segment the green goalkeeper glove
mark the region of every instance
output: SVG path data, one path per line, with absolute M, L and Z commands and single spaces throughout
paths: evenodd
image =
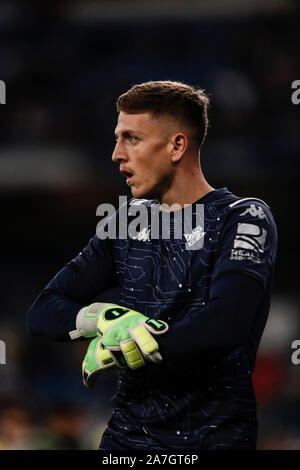
M 108 369 L 111 369 L 112 366 L 116 366 L 115 360 L 111 353 L 105 347 L 102 343 L 101 338 L 98 337 L 93 339 L 90 343 L 82 365 L 82 376 L 84 385 L 89 388 L 93 386 L 95 381 L 99 374 Z M 124 366 L 126 363 L 124 360 Z
M 132 369 L 137 369 L 141 367 L 145 364 L 145 359 L 157 363 L 162 362 L 162 357 L 158 351 L 159 345 L 152 335 L 158 335 L 163 334 L 168 330 L 168 326 L 164 321 L 152 319 L 134 310 L 113 304 L 108 304 L 102 309 L 97 322 L 97 333 L 102 339 L 102 343 L 112 355 L 116 363 L 120 367 L 124 367 L 120 361 L 120 357 L 124 357 L 128 366 Z M 121 351 L 124 356 L 119 356 Z
M 70 331 L 69 334 L 72 339 L 76 339 L 82 336 L 86 338 L 89 338 L 97 336 L 97 324 L 98 318 L 103 308 L 109 304 L 97 302 L 82 308 L 78 313 L 76 319 L 76 330 Z

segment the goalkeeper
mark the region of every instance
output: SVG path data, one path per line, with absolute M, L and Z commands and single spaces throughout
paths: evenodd
M 114 411 L 101 440 L 100 450 L 125 450 L 130 449 L 153 450 L 256 449 L 257 435 L 256 403 L 252 380 L 257 351 L 269 313 L 271 290 L 277 244 L 276 226 L 270 208 L 263 201 L 250 197 L 239 198 L 226 188 L 214 189 L 206 180 L 200 167 L 200 151 L 206 135 L 208 123 L 207 114 L 208 99 L 204 92 L 182 83 L 158 80 L 137 85 L 119 97 L 117 104 L 118 120 L 115 132 L 116 142 L 112 157 L 131 188 L 133 198 L 110 218 L 77 256 L 54 277 L 35 301 L 28 313 L 28 326 L 32 334 L 69 342 L 77 338 L 89 341 L 82 369 L 84 383 L 90 388 L 108 370 L 118 369 L 120 373 L 117 390 L 112 400 Z M 150 222 L 153 207 L 159 207 L 159 238 L 152 237 L 152 222 L 140 227 L 139 236 L 102 237 L 114 223 L 124 225 L 124 209 L 128 226 L 132 219 L 132 210 L 142 206 L 146 209 Z M 184 205 L 189 205 L 192 216 L 179 239 L 175 236 L 176 216 L 183 212 Z M 176 211 L 170 210 L 169 238 L 161 235 L 165 222 L 163 204 L 175 204 L 181 207 Z M 113 288 L 118 288 L 119 298 L 113 300 L 107 292 Z

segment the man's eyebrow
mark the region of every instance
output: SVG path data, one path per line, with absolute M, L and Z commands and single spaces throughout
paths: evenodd
M 131 129 L 125 129 L 118 133 L 115 129 L 115 135 L 117 138 L 119 134 L 123 136 L 123 137 L 127 137 L 127 136 L 132 134 L 139 135 L 144 135 L 144 133 L 143 132 Z

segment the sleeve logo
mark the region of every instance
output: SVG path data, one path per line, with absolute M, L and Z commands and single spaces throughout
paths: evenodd
M 256 207 L 255 204 L 251 204 L 244 212 L 240 214 L 240 217 L 249 214 L 254 217 L 258 217 L 260 219 L 265 219 L 268 221 L 267 217 L 262 207 Z
M 259 226 L 254 224 L 242 223 L 238 223 L 236 236 L 234 240 L 234 244 L 233 248 L 231 252 L 231 260 L 249 260 L 255 263 L 261 263 L 261 255 L 264 251 L 266 240 L 267 235 L 267 231 Z

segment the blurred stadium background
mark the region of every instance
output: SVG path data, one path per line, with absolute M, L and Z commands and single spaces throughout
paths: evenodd
M 6 365 L 0 365 L 0 449 L 95 449 L 111 412 L 109 401 L 116 383 L 116 376 L 105 377 L 91 392 L 82 387 L 80 371 L 86 344 L 63 344 L 30 337 L 25 330 L 25 314 L 35 297 L 57 271 L 80 251 L 94 233 L 97 224 L 96 207 L 103 202 L 118 204 L 118 194 L 129 194 L 123 179 L 111 162 L 116 118 L 115 99 L 135 83 L 153 79 L 180 80 L 204 88 L 211 95 L 210 128 L 202 154 L 202 165 L 209 181 L 215 187 L 225 187 L 242 196 L 255 196 L 265 200 L 273 211 L 279 228 L 279 250 L 271 313 L 260 349 L 254 378 L 258 402 L 259 430 L 259 449 L 300 449 L 300 367 L 291 363 L 292 341 L 300 338 L 299 311 L 298 224 L 300 145 L 300 106 L 293 105 L 291 99 L 291 83 L 300 78 L 299 1 L 281 0 L 197 0 L 43 1 L 24 4 L 12 1 L 0 1 L 0 77 L 7 85 L 7 104 L 0 107 L 0 185 L 2 205 L 1 294 L 0 337 L 7 345 Z

